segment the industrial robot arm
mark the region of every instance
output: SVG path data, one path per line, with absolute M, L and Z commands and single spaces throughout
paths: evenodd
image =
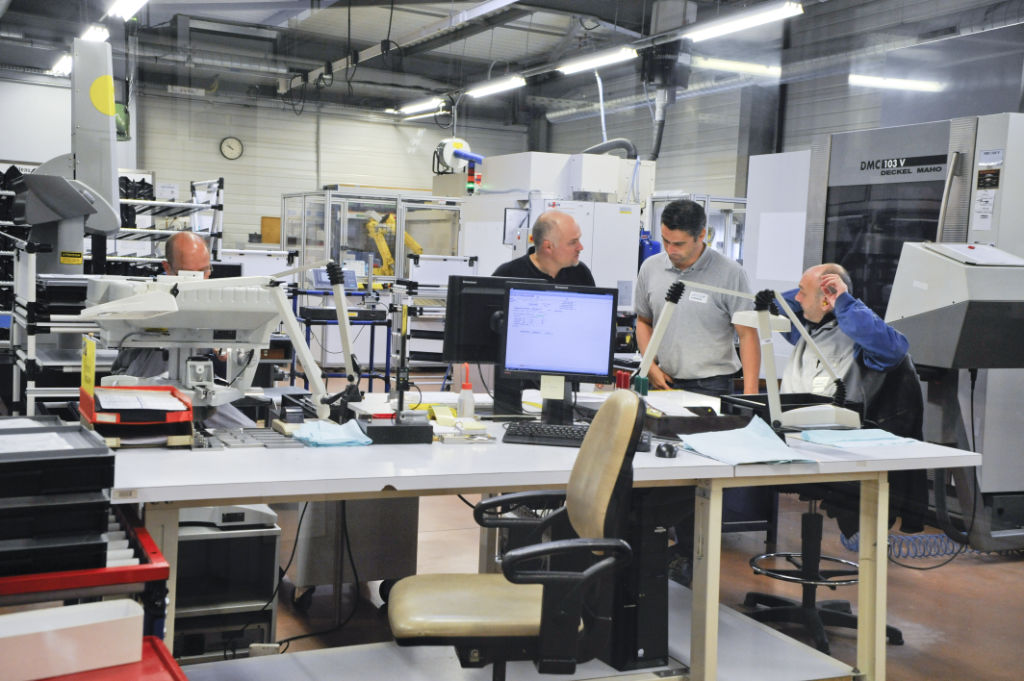
M 386 238 L 388 234 L 394 233 L 396 224 L 394 214 L 389 214 L 385 220 L 381 222 L 379 214 L 371 212 L 371 216 L 366 225 L 367 232 L 374 242 L 381 257 L 381 264 L 377 273 L 382 276 L 389 276 L 394 274 L 394 259 Z

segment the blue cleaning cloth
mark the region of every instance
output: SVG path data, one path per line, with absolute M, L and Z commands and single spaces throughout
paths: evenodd
M 320 420 L 303 424 L 294 434 L 294 438 L 309 446 L 359 446 L 372 444 L 372 440 L 362 432 L 354 418 L 342 425 L 331 422 Z

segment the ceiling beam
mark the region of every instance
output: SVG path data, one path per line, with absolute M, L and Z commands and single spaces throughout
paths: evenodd
M 447 43 L 437 42 L 467 24 L 477 24 L 494 14 L 512 13 L 509 7 L 515 4 L 515 0 L 488 0 L 469 9 L 457 13 L 428 25 L 413 33 L 401 37 L 395 41 L 406 55 L 421 51 L 415 48 L 424 43 L 433 42 L 434 48 Z M 360 51 L 354 60 L 350 55 L 331 63 L 333 74 L 343 73 L 354 64 L 363 64 L 380 56 L 383 52 L 380 44 L 375 44 Z M 307 82 L 314 82 L 325 73 L 323 66 L 307 73 Z M 285 91 L 292 89 L 295 85 L 292 78 L 281 84 Z
M 619 0 L 588 0 L 582 3 L 577 0 L 528 0 L 517 5 L 536 11 L 542 11 L 554 13 L 587 16 L 609 25 L 619 27 L 637 34 L 646 34 L 646 25 L 649 19 L 649 2 L 623 2 Z

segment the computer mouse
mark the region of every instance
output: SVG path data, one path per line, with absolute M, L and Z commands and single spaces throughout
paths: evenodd
M 663 458 L 675 458 L 677 455 L 677 449 L 674 444 L 667 442 L 662 442 L 657 445 L 655 453 L 656 457 Z

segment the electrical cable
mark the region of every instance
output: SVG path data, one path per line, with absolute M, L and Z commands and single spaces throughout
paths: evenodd
M 495 398 L 493 394 L 487 385 L 483 373 L 482 368 L 480 363 L 477 363 L 476 365 L 478 369 L 478 374 L 481 383 L 485 391 L 492 400 Z
M 237 374 L 235 376 L 227 385 L 232 388 L 239 378 L 241 376 L 249 369 L 257 355 L 257 351 L 253 348 L 250 352 L 250 356 L 248 360 L 242 370 Z
M 277 645 L 283 645 L 282 653 L 287 651 L 292 641 L 310 637 L 326 635 L 340 630 L 347 625 L 354 615 L 360 602 L 359 589 L 360 583 L 349 536 L 346 508 L 346 501 L 341 501 L 343 533 L 342 535 L 352 571 L 355 596 L 352 608 L 346 617 L 337 625 L 328 629 L 294 636 L 277 641 Z
M 258 615 L 264 612 L 276 598 L 284 578 L 294 559 L 296 552 L 301 529 L 304 518 L 309 506 L 309 502 L 304 502 L 302 511 L 299 516 L 295 533 L 295 539 L 287 562 L 284 568 L 279 568 L 277 584 L 271 596 L 263 606 L 246 622 L 243 625 L 236 634 L 226 641 L 224 645 L 224 658 L 228 659 L 228 648 L 231 647 L 232 657 L 235 657 L 237 653 L 234 642 L 243 637 L 246 629 L 255 622 Z
M 475 509 L 476 505 L 472 503 L 467 499 L 465 497 L 463 494 L 457 494 L 457 496 L 463 503 L 471 508 Z

